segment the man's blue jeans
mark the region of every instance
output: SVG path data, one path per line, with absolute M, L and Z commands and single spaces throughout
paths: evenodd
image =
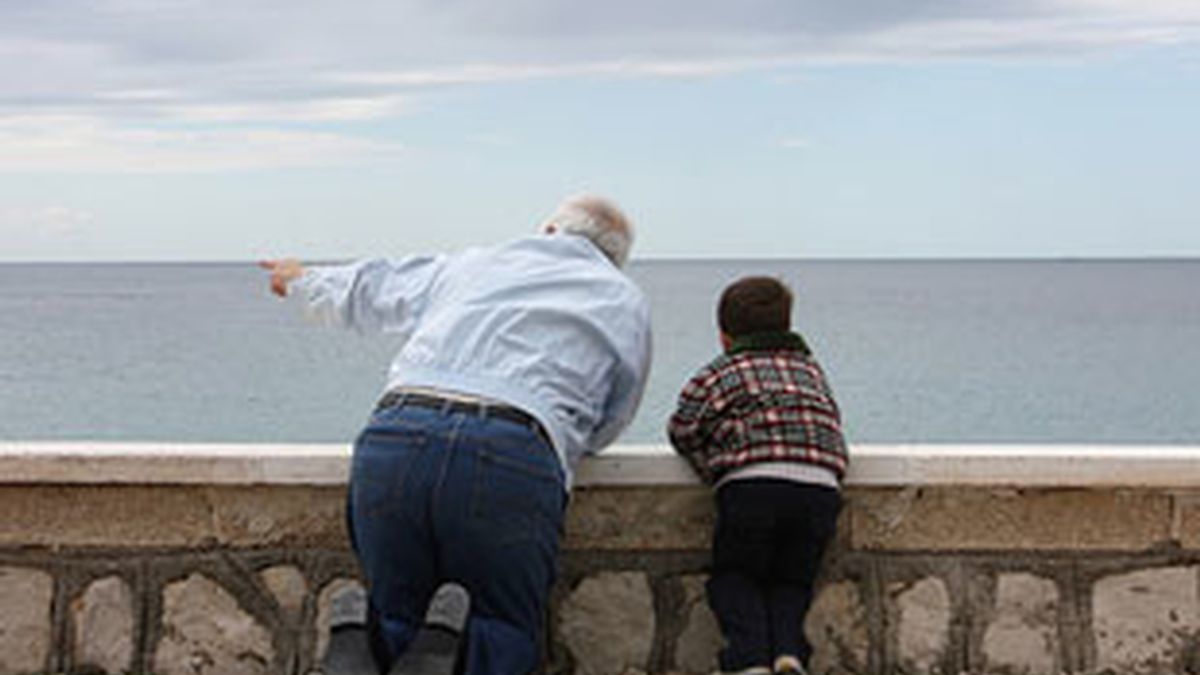
M 385 669 L 403 652 L 422 623 L 427 604 L 440 583 L 455 580 L 469 591 L 472 603 L 463 656 L 466 674 L 531 672 L 538 665 L 540 637 L 548 594 L 556 576 L 556 558 L 566 502 L 563 475 L 555 450 L 532 428 L 509 420 L 400 404 L 377 410 L 355 444 L 348 502 L 348 515 L 352 541 L 370 590 L 369 626 L 377 659 Z

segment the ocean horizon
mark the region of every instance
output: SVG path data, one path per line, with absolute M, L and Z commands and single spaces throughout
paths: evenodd
M 1200 435 L 1200 293 L 1200 258 L 1164 257 L 1115 258 L 638 258 L 628 270 L 652 301 L 656 355 L 643 406 L 622 442 L 659 444 L 680 384 L 717 351 L 714 302 L 723 285 L 744 274 L 770 274 L 784 279 L 796 292 L 795 326 L 813 346 L 839 397 L 850 442 L 1196 443 Z M 352 438 L 374 402 L 397 344 L 386 336 L 359 336 L 307 324 L 297 306 L 269 296 L 265 275 L 250 261 L 140 261 L 0 262 L 0 439 L 203 442 L 345 442 Z

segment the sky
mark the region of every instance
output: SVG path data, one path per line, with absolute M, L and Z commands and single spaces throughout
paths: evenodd
M 835 258 L 1200 256 L 1200 3 L 1193 0 L 859 0 L 630 1 L 496 0 L 8 0 L 0 4 L 0 262 L 45 261 L 246 260 L 287 255 L 324 260 L 454 249 L 528 234 L 567 195 L 589 191 L 613 198 L 637 224 L 634 258 L 747 257 Z

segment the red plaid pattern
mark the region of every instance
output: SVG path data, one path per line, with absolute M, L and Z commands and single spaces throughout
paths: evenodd
M 796 461 L 827 467 L 841 478 L 847 468 L 848 456 L 841 428 L 840 412 L 822 369 L 812 356 L 798 350 L 744 351 L 718 357 L 701 369 L 682 389 L 676 410 L 668 423 L 668 435 L 677 452 L 686 458 L 706 481 L 714 482 L 729 470 L 759 462 Z

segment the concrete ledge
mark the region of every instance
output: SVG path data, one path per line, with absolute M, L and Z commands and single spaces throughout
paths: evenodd
M 821 675 L 969 672 L 980 675 L 1098 675 L 1109 673 L 1164 675 L 1200 671 L 1200 452 L 1197 446 L 856 445 L 838 533 L 829 554 L 807 630 L 817 649 L 812 672 Z M 344 527 L 345 485 L 351 450 L 346 445 L 12 443 L 0 443 L 0 631 L 0 675 L 52 672 L 193 672 L 199 662 L 210 672 L 302 675 L 321 659 L 332 593 L 358 574 Z M 713 495 L 678 457 L 654 446 L 622 446 L 582 464 L 568 511 L 560 576 L 549 614 L 545 672 L 559 674 L 712 673 L 721 639 L 703 600 L 713 516 Z
M 343 485 L 347 482 L 350 452 L 350 446 L 331 444 L 219 444 L 47 442 L 0 442 L 0 483 L 15 484 L 258 485 Z
M 855 447 L 840 540 L 851 551 L 1146 551 L 1172 547 L 1200 551 L 1200 447 L 866 445 Z M 299 546 L 340 549 L 345 541 L 342 513 L 350 450 L 346 445 L 276 445 L 7 443 L 0 446 L 0 546 L 155 548 Z M 661 446 L 623 446 L 582 463 L 568 516 L 564 546 L 569 550 L 616 551 L 681 551 L 706 549 L 713 518 L 711 493 L 682 460 Z
M 852 467 L 845 483 L 850 486 L 876 487 L 931 486 L 1118 487 L 1192 488 L 1200 484 L 1200 446 L 1016 445 L 865 444 L 852 447 Z M 347 481 L 350 447 L 342 444 L 215 444 L 0 442 L 0 484 L 274 485 L 342 486 Z M 680 486 L 698 483 L 688 466 L 665 445 L 621 445 L 583 462 L 577 475 L 577 485 Z

